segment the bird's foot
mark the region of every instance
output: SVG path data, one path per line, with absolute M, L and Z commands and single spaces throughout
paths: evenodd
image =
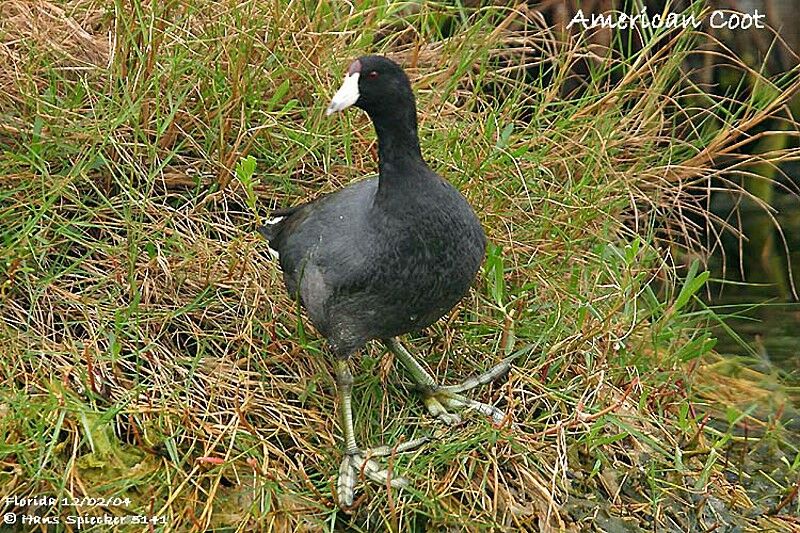
M 471 409 L 491 418 L 494 423 L 499 424 L 505 420 L 505 413 L 496 407 L 469 398 L 460 394 L 491 382 L 506 374 L 510 370 L 512 358 L 507 358 L 487 371 L 479 375 L 468 378 L 460 384 L 448 386 L 438 386 L 424 393 L 424 402 L 430 413 L 441 421 L 448 425 L 458 424 L 462 418 L 456 413 L 448 411 L 448 409 L 459 410 Z
M 460 394 L 448 391 L 442 388 L 429 393 L 425 395 L 424 401 L 429 413 L 447 425 L 454 425 L 461 422 L 461 416 L 456 412 L 452 412 L 447 409 L 455 411 L 460 410 L 473 410 L 491 418 L 495 424 L 501 424 L 505 418 L 505 412 L 498 408 L 466 397 Z
M 408 482 L 404 477 L 390 475 L 389 470 L 384 468 L 372 458 L 383 457 L 412 450 L 428 442 L 428 437 L 424 437 L 399 444 L 395 447 L 383 446 L 365 450 L 356 449 L 346 451 L 339 470 L 339 476 L 337 484 L 337 496 L 340 508 L 347 508 L 353 505 L 356 481 L 363 475 L 374 482 L 385 485 L 388 483 L 393 488 L 403 488 L 408 486 Z

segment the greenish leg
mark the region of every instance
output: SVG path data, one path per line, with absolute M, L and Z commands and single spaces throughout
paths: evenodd
M 454 424 L 460 422 L 460 416 L 456 413 L 449 413 L 448 408 L 456 410 L 471 409 L 491 417 L 495 423 L 501 423 L 505 417 L 505 413 L 494 406 L 473 400 L 460 394 L 489 383 L 508 372 L 513 358 L 509 357 L 482 374 L 471 377 L 459 384 L 451 386 L 439 386 L 431 375 L 405 348 L 395 337 L 384 341 L 388 348 L 398 359 L 408 371 L 416 385 L 422 390 L 423 400 L 429 412 L 434 416 L 447 424 Z
M 343 508 L 350 507 L 353 502 L 356 482 L 362 471 L 369 479 L 384 485 L 388 482 L 392 487 L 401 488 L 408 485 L 408 481 L 401 477 L 393 477 L 389 481 L 389 472 L 381 467 L 372 457 L 382 457 L 411 450 L 427 442 L 428 438 L 422 438 L 403 443 L 395 447 L 383 446 L 367 450 L 360 450 L 356 444 L 353 420 L 352 403 L 352 390 L 353 378 L 349 366 L 348 360 L 336 358 L 334 362 L 337 391 L 341 411 L 345 443 L 344 457 L 339 470 L 339 477 L 337 483 L 337 495 L 339 506 Z
M 334 363 L 335 368 L 337 392 L 341 409 L 344 435 L 345 439 L 345 453 L 353 453 L 358 451 L 355 439 L 352 409 L 352 391 L 353 377 L 347 360 L 337 358 Z

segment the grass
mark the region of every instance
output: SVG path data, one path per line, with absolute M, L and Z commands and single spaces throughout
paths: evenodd
M 756 165 L 774 165 L 800 156 L 792 143 L 755 155 L 746 149 L 774 130 L 797 138 L 797 123 L 785 110 L 800 81 L 796 72 L 770 79 L 731 55 L 696 52 L 702 35 L 646 34 L 644 50 L 625 54 L 547 29 L 529 8 L 460 8 L 434 3 L 255 3 L 26 2 L 3 0 L 0 21 L 0 347 L 0 496 L 106 497 L 110 503 L 81 513 L 154 516 L 153 530 L 257 530 L 628 529 L 797 528 L 800 452 L 791 422 L 798 389 L 715 355 L 707 325 L 714 316 L 696 299 L 708 276 L 692 259 L 715 247 L 714 235 L 739 230 L 705 210 L 709 192 L 723 182 L 748 195 L 736 182 Z M 375 446 L 431 434 L 438 438 L 422 452 L 389 459 L 415 486 L 402 493 L 367 484 L 350 515 L 335 508 L 331 494 L 341 454 L 333 382 L 324 345 L 284 293 L 279 272 L 253 228 L 269 209 L 317 197 L 374 171 L 376 148 L 370 123 L 358 111 L 327 119 L 322 113 L 350 58 L 371 51 L 391 54 L 407 66 L 417 93 L 424 153 L 429 162 L 470 197 L 492 242 L 476 289 L 447 318 L 410 341 L 438 377 L 452 383 L 516 352 L 518 365 L 506 381 L 480 393 L 512 414 L 515 426 L 494 427 L 478 416 L 447 432 L 429 418 L 390 360 L 373 345 L 357 363 L 354 403 L 358 441 Z M 739 89 L 719 97 L 683 69 L 698 54 L 743 72 Z M 43 511 L 65 518 L 76 509 L 64 504 Z

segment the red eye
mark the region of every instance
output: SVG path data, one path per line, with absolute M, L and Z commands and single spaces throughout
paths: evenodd
M 367 75 L 368 78 L 370 79 L 374 79 L 378 78 L 379 75 L 377 71 L 370 71 Z

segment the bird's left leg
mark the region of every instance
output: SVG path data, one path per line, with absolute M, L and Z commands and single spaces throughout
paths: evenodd
M 351 506 L 353 502 L 356 482 L 362 471 L 371 480 L 383 484 L 389 483 L 392 487 L 401 488 L 408 485 L 407 480 L 401 477 L 390 477 L 389 471 L 371 458 L 385 456 L 410 450 L 427 442 L 428 438 L 422 438 L 403 443 L 395 447 L 383 446 L 371 449 L 363 450 L 357 446 L 355 438 L 351 398 L 353 379 L 347 358 L 337 358 L 334 363 L 338 398 L 342 415 L 343 428 L 345 440 L 345 451 L 343 460 L 340 467 L 337 485 L 337 497 L 339 506 L 345 508 Z
M 430 374 L 403 346 L 396 337 L 384 341 L 386 346 L 400 361 L 410 374 L 414 382 L 422 391 L 424 403 L 431 414 L 447 424 L 454 424 L 460 422 L 460 416 L 456 413 L 449 412 L 448 408 L 455 410 L 471 409 L 490 417 L 496 423 L 501 423 L 505 417 L 505 413 L 496 407 L 465 397 L 462 393 L 489 383 L 506 374 L 510 369 L 513 357 L 507 358 L 484 373 L 469 378 L 459 384 L 451 386 L 440 386 Z

